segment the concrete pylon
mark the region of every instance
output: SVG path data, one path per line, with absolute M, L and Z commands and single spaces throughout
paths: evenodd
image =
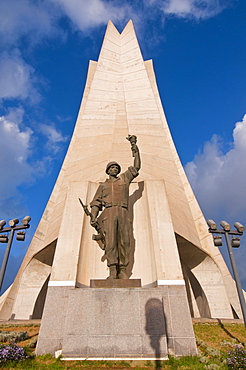
M 241 315 L 235 284 L 218 249 L 214 245 L 205 220 L 187 179 L 175 148 L 166 120 L 157 88 L 152 62 L 143 60 L 131 20 L 120 35 L 113 23 L 109 21 L 98 62 L 90 61 L 88 74 L 81 105 L 71 142 L 59 175 L 38 227 L 14 283 L 2 297 L 0 319 L 20 319 L 41 318 L 47 294 L 44 316 L 51 315 L 50 309 L 56 304 L 50 299 L 63 290 L 90 291 L 90 279 L 105 279 L 108 274 L 106 262 L 102 263 L 103 253 L 91 238 L 93 230 L 78 201 L 79 197 L 87 204 L 91 201 L 99 182 L 105 179 L 105 168 L 107 163 L 112 160 L 119 162 L 124 171 L 132 162 L 129 144 L 125 138 L 129 133 L 137 136 L 142 160 L 140 175 L 131 186 L 130 207 L 133 225 L 132 246 L 132 256 L 128 271 L 130 278 L 141 278 L 142 289 L 169 289 L 169 295 L 180 294 L 189 307 L 189 317 L 233 318 Z M 62 339 L 58 338 L 51 352 L 60 348 Z M 171 308 L 179 315 L 177 299 Z M 43 332 L 42 338 L 46 338 L 49 343 L 48 334 Z M 163 303 L 166 298 L 162 295 Z

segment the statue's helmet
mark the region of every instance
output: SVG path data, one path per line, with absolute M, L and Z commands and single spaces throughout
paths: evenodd
M 105 171 L 107 175 L 108 173 L 109 168 L 113 165 L 117 165 L 119 170 L 118 174 L 119 173 L 121 172 L 121 167 L 117 162 L 113 161 L 112 161 L 108 163 L 106 167 L 106 171 Z

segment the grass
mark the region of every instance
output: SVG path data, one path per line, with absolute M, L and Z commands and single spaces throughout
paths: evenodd
M 46 355 L 44 356 L 40 356 L 34 360 L 27 360 L 24 362 L 14 363 L 10 363 L 6 364 L 1 368 L 12 370 L 10 369 L 29 370 L 74 370 L 84 369 L 103 370 L 130 370 L 128 369 L 143 370 L 161 369 L 168 370 L 185 370 L 190 369 L 197 370 L 204 369 L 204 365 L 200 362 L 198 358 L 185 357 L 179 360 L 175 359 L 171 359 L 170 361 L 161 362 L 157 363 L 153 362 L 146 362 L 142 365 L 134 365 L 130 362 L 93 361 L 74 361 L 64 362 L 59 359 L 55 359 L 50 355 Z
M 194 330 L 197 340 L 199 355 L 198 357 L 183 357 L 179 359 L 170 357 L 169 361 L 142 361 L 138 363 L 129 361 L 120 361 L 116 362 L 110 361 L 62 361 L 60 358 L 56 359 L 50 355 L 39 356 L 31 358 L 22 362 L 17 363 L 11 362 L 0 365 L 0 369 L 39 370 L 70 370 L 89 369 L 96 370 L 103 369 L 124 370 L 134 369 L 137 370 L 151 370 L 155 369 L 172 370 L 198 370 L 202 369 L 211 370 L 224 370 L 229 369 L 225 363 L 227 352 L 237 343 L 246 343 L 246 331 L 243 324 L 224 324 L 220 322 L 218 323 L 194 323 Z M 30 348 L 30 344 L 34 342 L 37 337 L 39 329 L 39 325 L 35 324 L 23 325 L 14 324 L 16 325 L 0 325 L 0 330 L 5 331 L 27 331 L 29 338 L 18 344 L 26 348 L 29 355 L 33 355 L 34 348 Z

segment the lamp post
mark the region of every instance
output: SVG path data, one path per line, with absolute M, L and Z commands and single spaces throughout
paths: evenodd
M 0 221 L 0 242 L 3 243 L 8 243 L 5 252 L 0 272 L 0 292 L 2 287 L 2 286 L 6 269 L 9 256 L 15 231 L 17 231 L 17 235 L 16 239 L 20 241 L 24 241 L 25 237 L 25 233 L 21 230 L 27 229 L 30 227 L 29 223 L 31 219 L 31 216 L 27 216 L 22 219 L 22 224 L 18 225 L 19 221 L 17 218 L 13 219 L 9 221 L 9 227 L 4 227 L 7 223 L 3 220 Z M 9 236 L 8 234 L 2 235 L 4 233 L 8 233 L 9 231 Z
M 244 321 L 246 327 L 246 306 L 243 292 L 239 275 L 232 247 L 237 248 L 240 246 L 240 236 L 242 236 L 245 228 L 241 223 L 237 222 L 233 225 L 237 230 L 231 230 L 230 224 L 225 221 L 221 221 L 220 225 L 221 225 L 223 229 L 218 229 L 216 224 L 212 219 L 207 221 L 209 228 L 209 232 L 217 235 L 213 236 L 214 240 L 214 246 L 222 246 L 222 236 L 216 234 L 224 234 L 225 236 L 227 246 L 230 259 L 234 277 L 236 284 L 238 294 Z M 234 236 L 231 240 L 229 235 Z

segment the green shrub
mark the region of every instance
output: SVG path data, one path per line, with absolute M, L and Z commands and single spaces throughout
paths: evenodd
M 10 332 L 6 331 L 1 331 L 0 329 L 0 342 L 8 342 L 15 343 L 26 340 L 28 337 L 28 333 L 26 332 L 18 332 L 14 331 Z

